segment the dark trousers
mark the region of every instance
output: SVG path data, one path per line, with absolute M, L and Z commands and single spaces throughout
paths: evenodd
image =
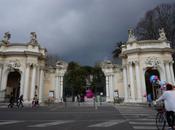
M 172 127 L 173 129 L 174 121 L 174 112 L 172 111 L 166 111 L 166 116 L 169 127 Z

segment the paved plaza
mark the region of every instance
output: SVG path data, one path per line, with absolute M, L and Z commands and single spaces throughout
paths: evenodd
M 13 128 L 13 130 L 59 130 L 98 130 L 122 130 L 120 129 L 127 130 L 156 130 L 155 121 L 155 117 L 156 111 L 144 104 L 118 104 L 102 103 L 102 105 L 94 106 L 93 102 L 92 104 L 80 103 L 82 104 L 74 103 L 65 103 L 67 104 L 61 103 L 63 104 L 54 104 L 47 106 L 41 106 L 37 108 L 31 108 L 29 105 L 24 107 L 23 109 L 13 108 L 7 108 L 6 104 L 0 104 L 0 130 L 9 130 Z

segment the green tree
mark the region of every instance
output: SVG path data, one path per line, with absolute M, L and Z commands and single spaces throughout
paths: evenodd
M 92 88 L 95 94 L 100 94 L 98 93 L 103 92 L 105 94 L 106 93 L 105 90 L 105 76 L 102 70 L 99 66 L 95 66 L 93 69 L 92 76 L 93 74 Z
M 121 46 L 124 44 L 121 40 L 120 42 L 118 42 L 117 41 L 116 46 L 113 52 L 112 51 L 113 57 L 114 58 L 118 58 L 122 50 Z
M 101 69 L 100 67 L 94 66 L 96 67 L 86 66 L 81 66 L 77 63 L 75 62 L 71 62 L 68 64 L 68 68 L 67 71 L 64 76 L 64 97 L 71 96 L 73 97 L 73 102 L 74 100 L 74 96 L 78 95 L 79 94 L 85 94 L 85 90 L 88 85 L 87 84 L 87 78 L 88 80 L 90 76 L 93 76 L 93 80 L 91 82 L 90 86 L 94 92 L 96 91 L 100 92 L 104 92 L 105 93 L 104 89 L 105 87 L 105 78 L 104 74 Z
M 78 63 L 74 62 L 70 62 L 68 65 L 68 68 L 66 74 L 65 72 L 64 81 L 64 96 L 72 96 L 74 101 L 74 96 L 75 96 L 80 93 L 83 93 L 85 84 L 86 83 L 85 80 L 85 76 L 86 72 L 85 71 Z
M 164 28 L 167 39 L 170 41 L 170 44 L 172 48 L 175 48 L 175 3 L 171 4 L 161 4 L 156 7 L 153 9 L 146 12 L 145 16 L 139 21 L 135 29 L 136 34 L 138 39 L 141 40 L 158 39 L 159 35 L 158 29 L 159 30 L 160 28 Z M 175 52 L 173 55 L 173 60 L 175 60 Z M 175 69 L 175 64 L 173 64 L 173 68 Z
M 143 40 L 154 39 L 158 39 L 159 35 L 158 31 L 160 28 L 164 28 L 166 35 L 167 38 L 170 42 L 171 40 L 171 45 L 174 49 L 175 45 L 175 2 L 174 4 L 170 3 L 172 4 L 161 4 L 156 7 L 153 9 L 146 12 L 144 17 L 139 21 L 135 29 L 136 34 L 138 38 L 138 39 Z

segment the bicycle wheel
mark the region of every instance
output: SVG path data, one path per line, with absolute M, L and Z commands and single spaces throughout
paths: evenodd
M 24 104 L 20 103 L 16 106 L 20 109 L 24 108 L 23 107 L 23 105 Z
M 156 116 L 156 126 L 158 130 L 164 130 L 166 123 L 166 119 L 165 118 L 164 113 L 160 112 L 158 112 Z

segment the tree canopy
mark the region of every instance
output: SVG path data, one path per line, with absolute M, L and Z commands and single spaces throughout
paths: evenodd
M 86 66 L 80 66 L 78 63 L 74 62 L 70 62 L 68 66 L 67 72 L 65 73 L 64 80 L 64 96 L 73 96 L 73 97 L 79 94 L 81 95 L 83 94 L 84 96 L 86 90 L 88 86 L 95 92 L 96 91 L 102 91 L 104 92 L 105 83 L 105 79 L 104 74 L 101 69 L 100 67 L 94 66 L 96 67 Z
M 166 35 L 167 38 L 170 42 L 171 40 L 171 45 L 174 49 L 175 45 L 175 2 L 174 4 L 170 3 L 172 4 L 161 4 L 156 7 L 153 9 L 146 12 L 144 17 L 139 21 L 135 29 L 136 34 L 138 39 L 140 40 L 157 39 L 158 39 L 159 35 L 158 29 L 159 30 L 160 28 L 164 28 Z

